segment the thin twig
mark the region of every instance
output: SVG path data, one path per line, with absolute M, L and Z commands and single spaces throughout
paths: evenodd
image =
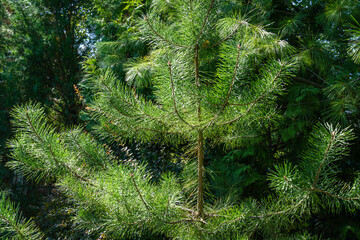
M 326 87 L 322 85 L 308 80 L 300 77 L 293 77 L 293 79 L 307 84 L 317 87 L 322 89 Z
M 360 198 L 360 197 L 348 198 L 332 194 L 326 191 L 319 189 L 313 188 L 309 188 L 311 189 L 303 189 L 306 191 L 316 192 L 320 192 L 321 193 L 332 197 L 335 198 L 342 200 L 347 201 L 359 200 Z
M 165 223 L 172 224 L 177 224 L 185 222 L 198 222 L 206 224 L 208 223 L 203 220 L 199 219 L 181 219 L 183 220 L 173 221 L 165 221 Z
M 248 218 L 264 218 L 273 216 L 282 214 L 287 213 L 301 205 L 304 200 L 305 202 L 305 200 L 309 195 L 309 193 L 307 194 L 295 205 L 294 205 L 291 207 L 287 209 L 281 211 L 269 213 L 269 214 L 260 215 L 254 216 L 248 216 Z
M 210 4 L 209 8 L 207 12 L 207 14 L 205 18 L 201 29 L 197 38 L 196 43 L 197 45 L 202 34 L 206 24 L 209 16 L 210 14 L 210 12 L 213 6 L 214 0 L 212 0 Z
M 130 176 L 134 185 L 139 196 L 144 204 L 144 205 L 148 211 L 150 211 L 150 207 L 149 206 L 144 199 L 137 185 L 133 176 L 135 174 L 131 173 L 133 174 L 130 174 Z
M 314 186 L 311 188 L 307 189 L 303 189 L 294 184 L 285 176 L 284 175 L 284 179 L 295 188 L 301 191 L 314 192 L 319 192 L 323 194 L 328 195 L 328 196 L 343 200 L 347 201 L 358 200 L 360 199 L 360 197 L 348 198 L 333 194 L 323 190 L 315 188 Z

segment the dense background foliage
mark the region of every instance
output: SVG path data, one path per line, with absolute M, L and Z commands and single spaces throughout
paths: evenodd
M 139 23 L 150 10 L 150 4 L 156 5 L 159 19 L 173 23 L 177 18 L 175 6 L 180 1 L 140 0 L 133 1 L 93 0 L 0 0 L 0 151 L 3 160 L 0 166 L 0 190 L 7 190 L 0 197 L 4 203 L 11 199 L 16 205 L 0 205 L 0 210 L 5 209 L 10 215 L 17 211 L 18 204 L 26 219 L 32 218 L 40 230 L 50 239 L 101 239 L 107 235 L 102 229 L 80 229 L 74 219 L 77 202 L 65 195 L 56 187 L 54 178 L 34 182 L 4 166 L 12 160 L 7 144 L 14 134 L 10 122 L 12 108 L 31 101 L 42 104 L 47 120 L 58 131 L 79 126 L 92 133 L 108 150 L 116 161 L 132 165 L 146 164 L 145 171 L 149 181 L 155 183 L 161 180 L 161 174 L 169 172 L 175 173 L 186 187 L 182 191 L 191 196 L 194 177 L 196 170 L 191 162 L 192 153 L 185 143 L 175 145 L 162 141 L 127 139 L 122 142 L 108 141 L 92 130 L 97 123 L 86 108 L 96 100 L 96 95 L 88 84 L 108 70 L 119 83 L 127 85 L 134 95 L 156 103 L 154 76 L 156 72 L 157 56 L 150 54 L 154 47 L 154 40 L 143 32 L 147 30 Z M 313 132 L 319 130 L 319 125 L 326 122 L 342 128 L 352 128 L 351 146 L 348 154 L 337 161 L 337 168 L 342 170 L 332 174 L 344 182 L 353 182 L 360 170 L 359 157 L 359 122 L 360 4 L 358 0 L 307 1 L 271 0 L 235 1 L 225 0 L 221 9 L 222 15 L 234 11 L 242 11 L 254 23 L 258 24 L 288 43 L 291 48 L 287 54 L 297 61 L 298 71 L 288 79 L 285 91 L 275 99 L 278 107 L 273 121 L 264 123 L 256 135 L 241 143 L 235 143 L 231 146 L 208 139 L 205 157 L 206 175 L 206 194 L 209 203 L 216 203 L 216 199 L 225 199 L 240 204 L 248 197 L 259 200 L 277 191 L 269 187 L 268 174 L 281 170 L 284 163 L 295 165 L 301 164 Z M 323 239 L 360 239 L 360 214 L 346 212 L 343 208 L 328 212 L 324 203 L 315 214 L 311 214 L 305 220 L 297 221 L 287 233 L 296 234 L 305 232 Z M 251 238 L 263 239 L 263 232 L 253 232 Z M 207 71 L 212 71 L 214 60 L 210 55 Z M 154 239 L 153 233 L 141 234 L 142 239 Z M 254 65 L 252 73 L 261 70 Z M 211 43 L 203 41 L 203 47 Z M 161 232 L 156 238 L 162 239 Z M 198 17 L 204 18 L 205 12 Z

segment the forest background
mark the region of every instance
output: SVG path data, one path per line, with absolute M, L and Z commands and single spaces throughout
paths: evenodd
M 124 162 L 134 164 L 146 164 L 146 173 L 156 183 L 164 173 L 171 172 L 183 177 L 197 174 L 188 165 L 190 153 L 184 155 L 185 144 L 172 145 L 168 141 L 129 139 L 120 142 L 108 141 L 91 129 L 97 123 L 87 112 L 94 97 L 85 82 L 106 69 L 110 69 L 118 81 L 126 85 L 135 96 L 154 99 L 154 70 L 147 57 L 152 50 L 152 41 L 140 34 L 143 30 L 139 23 L 156 3 L 161 17 L 175 18 L 173 5 L 167 1 L 61 0 L 1 0 L 0 14 L 0 151 L 2 158 L 0 165 L 0 186 L 10 200 L 20 207 L 24 217 L 32 220 L 49 239 L 101 239 L 107 236 L 106 229 L 80 228 L 74 218 L 77 203 L 55 186 L 56 179 L 33 181 L 10 169 L 8 163 L 12 161 L 11 148 L 9 142 L 15 135 L 11 122 L 12 118 L 11 111 L 16 107 L 31 101 L 42 105 L 49 121 L 59 131 L 81 125 L 89 132 L 117 158 Z M 230 197 L 232 202 L 240 202 L 250 197 L 259 200 L 275 192 L 269 185 L 269 174 L 282 164 L 298 164 L 303 151 L 309 148 L 309 137 L 319 124 L 329 123 L 342 129 L 351 128 L 353 135 L 349 152 L 336 162 L 339 171 L 335 176 L 343 182 L 352 183 L 359 173 L 359 117 L 360 3 L 355 0 L 315 1 L 277 1 L 265 0 L 243 1 L 225 1 L 226 11 L 239 11 L 249 17 L 251 23 L 260 25 L 289 44 L 292 58 L 296 58 L 297 68 L 286 81 L 285 90 L 275 98 L 277 107 L 272 117 L 273 121 L 262 121 L 260 130 L 244 141 L 236 142 L 229 148 L 220 143 L 208 144 L 204 160 L 207 172 L 206 198 L 211 200 Z M 301 232 L 323 239 L 360 239 L 360 216 L 357 210 L 349 211 L 341 207 L 327 211 L 325 206 L 319 206 L 320 210 L 310 214 L 306 219 L 294 220 L 286 235 L 293 235 Z M 254 231 L 249 238 L 262 239 L 266 234 L 261 231 Z M 144 234 L 139 239 L 151 239 L 155 236 Z M 192 192 L 190 182 L 184 191 Z M 203 41 L 203 48 L 211 42 Z M 204 7 L 208 7 L 208 1 L 204 1 Z

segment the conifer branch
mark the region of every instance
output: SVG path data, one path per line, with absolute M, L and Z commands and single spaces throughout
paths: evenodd
M 325 85 L 330 85 L 330 83 L 328 82 L 323 78 L 310 69 L 306 67 L 305 66 L 306 69 L 317 77 L 321 80 L 323 81 L 323 83 L 327 84 Z
M 237 31 L 241 24 L 238 24 L 237 26 L 229 35 L 218 42 L 214 44 L 209 47 L 205 47 L 208 48 L 213 48 L 221 44 L 226 41 L 234 35 Z
M 135 128 L 125 123 L 123 123 L 126 127 L 134 131 L 143 130 L 155 132 L 166 134 L 178 134 L 182 132 L 175 132 L 163 131 L 161 130 L 148 128 L 142 127 Z M 98 113 L 102 115 L 102 116 L 108 119 L 114 119 L 114 117 L 105 113 L 106 112 L 99 110 L 101 109 L 93 109 L 93 108 L 89 110 L 100 112 Z M 109 124 L 114 125 L 118 127 L 121 127 L 121 125 L 119 125 L 111 121 L 109 121 Z M 110 131 L 110 129 L 107 130 L 109 130 L 111 134 L 113 134 L 114 133 Z M 120 134 L 115 134 L 118 135 Z M 125 135 L 124 133 L 123 135 Z
M 232 79 L 227 95 L 225 103 L 221 106 L 223 106 L 215 116 L 210 120 L 208 124 L 207 124 L 202 128 L 204 129 L 211 125 L 211 124 L 215 122 L 215 121 L 221 114 L 225 109 L 228 104 L 229 104 L 229 100 L 231 93 L 232 92 L 236 77 L 236 75 L 239 63 L 240 55 L 240 45 L 237 45 L 237 57 L 235 66 Z
M 218 42 L 214 44 L 209 47 L 205 47 L 208 48 L 212 48 L 217 46 L 228 40 L 230 38 L 235 34 L 241 25 L 242 24 L 242 20 L 229 35 L 222 39 Z
M 335 130 L 332 134 L 331 132 L 331 138 L 329 142 L 326 150 L 323 157 L 323 160 L 319 166 L 319 168 L 318 168 L 316 176 L 313 182 L 312 188 L 314 189 L 316 185 L 319 178 L 320 173 L 324 164 L 327 159 L 327 157 L 329 153 L 329 151 L 335 138 Z
M 343 197 L 338 195 L 333 194 L 323 190 L 315 188 L 312 188 L 308 189 L 304 189 L 304 191 L 314 192 L 318 192 L 329 196 L 335 198 L 346 201 L 350 201 L 359 200 L 360 198 L 360 196 L 352 198 Z
M 147 18 L 146 14 L 144 18 L 148 25 L 152 31 L 156 35 L 161 39 L 166 42 L 172 45 L 182 48 L 186 48 L 188 49 L 192 47 L 177 44 L 167 39 L 166 39 L 159 34 L 153 27 L 150 23 L 148 17 Z
M 322 85 L 308 80 L 300 77 L 293 77 L 293 79 L 307 84 L 317 87 L 322 89 L 326 87 Z
M 165 124 L 162 120 L 163 118 L 168 116 L 174 112 L 171 112 L 162 117 L 154 117 L 147 113 L 142 109 L 137 108 L 137 109 L 141 111 L 142 114 L 149 118 L 153 120 L 155 120 L 161 123 L 161 124 Z M 133 116 L 126 114 L 115 106 L 110 99 L 110 105 L 114 107 L 120 114 L 126 117 L 132 118 L 136 118 L 139 116 Z M 128 101 L 128 100 L 123 97 L 120 96 L 120 99 L 129 105 L 134 108 L 136 108 L 137 107 L 132 103 Z M 114 93 L 113 91 L 105 82 L 101 81 L 101 82 L 110 93 L 112 94 Z M 119 97 L 118 94 L 117 97 Z
M 207 14 L 205 18 L 202 26 L 197 38 L 196 43 L 197 45 L 199 42 L 199 40 L 202 34 L 208 19 L 208 18 L 210 14 L 210 12 L 214 3 L 214 0 L 212 0 L 210 4 L 209 8 L 207 12 Z
M 34 239 L 38 240 L 43 238 L 43 234 L 39 230 L 32 221 L 24 219 L 21 215 L 18 207 L 17 207 L 5 197 L 5 193 L 0 191 L 0 239 L 15 239 L 30 240 Z
M 247 136 L 243 135 L 244 136 L 236 136 L 228 138 L 223 138 L 217 137 L 214 139 L 219 139 L 221 141 L 226 142 L 238 139 L 246 139 L 255 138 L 259 136 L 260 135 L 251 135 Z
M 163 120 L 162 122 L 161 120 L 169 116 L 174 113 L 177 113 L 174 111 L 170 112 L 163 116 L 159 117 L 154 117 L 150 115 L 143 110 L 140 111 L 142 111 L 144 115 L 153 120 L 156 120 L 164 124 Z
M 176 221 L 165 221 L 165 223 L 172 224 L 179 224 L 185 222 L 199 222 L 205 224 L 206 224 L 208 223 L 201 219 L 194 219 L 190 218 L 192 219 L 184 219 Z
M 63 164 L 59 162 L 55 155 L 53 151 L 50 143 L 45 143 L 45 142 L 40 136 L 36 130 L 29 115 L 27 111 L 25 111 L 25 114 L 29 124 L 33 132 L 42 144 L 47 147 L 54 161 L 57 165 L 65 167 L 69 172 L 77 178 L 85 182 L 87 182 L 91 184 L 93 184 L 90 180 L 83 177 L 76 172 L 74 171 L 68 166 L 64 163 Z
M 125 113 L 119 109 L 113 104 L 111 98 L 109 101 L 110 105 L 116 109 L 120 114 L 126 117 L 132 118 L 136 118 L 138 116 L 135 116 L 129 115 Z M 100 80 L 101 82 L 110 93 L 113 94 L 113 90 L 104 82 Z M 134 107 L 134 104 L 130 102 L 126 99 L 122 97 L 120 97 L 122 101 L 123 101 L 133 107 Z
M 130 176 L 134 185 L 139 196 L 144 205 L 148 211 L 150 211 L 150 207 L 149 206 L 144 199 L 137 185 L 133 176 L 135 174 L 131 173 L 133 174 L 130 174 Z
M 237 117 L 233 119 L 226 122 L 220 124 L 220 125 L 224 125 L 231 124 L 235 122 L 241 118 L 247 115 L 253 108 L 257 103 L 271 93 L 274 88 L 268 91 L 262 96 L 253 101 L 247 110 L 242 114 L 241 114 Z M 272 84 L 279 78 L 283 68 L 283 65 L 281 65 L 281 69 L 280 67 L 279 71 L 271 82 Z
M 196 213 L 195 212 L 194 210 L 180 206 L 175 206 L 178 208 L 188 212 L 192 214 Z
M 146 221 L 146 219 L 142 219 L 135 222 L 131 223 L 122 222 L 123 224 L 130 225 L 136 225 L 142 222 Z
M 174 110 L 177 115 L 182 122 L 184 122 L 184 123 L 192 128 L 194 128 L 194 125 L 193 125 L 189 123 L 184 119 L 183 118 L 179 113 L 177 107 L 175 96 L 174 84 L 172 76 L 171 64 L 170 60 L 168 63 L 169 75 L 171 84 L 172 96 Z
M 304 201 L 309 197 L 309 193 L 307 193 L 298 203 L 287 209 L 279 211 L 266 214 L 262 215 L 252 216 L 248 216 L 248 218 L 264 218 L 271 217 L 277 215 L 284 214 L 288 213 L 293 210 L 300 206 L 303 202 Z
M 360 200 L 360 196 L 358 197 L 350 198 L 344 197 L 327 192 L 327 191 L 316 188 L 313 186 L 312 188 L 306 189 L 301 188 L 296 185 L 290 181 L 289 180 L 285 175 L 284 178 L 291 186 L 292 186 L 298 190 L 306 192 L 318 192 L 329 196 L 335 198 L 346 201 Z
M 13 228 L 21 238 L 22 239 L 26 240 L 27 238 L 25 234 L 20 230 L 22 229 L 17 228 L 19 227 L 3 215 L 0 212 L 0 218 L 4 220 L 7 224 Z
M 98 162 L 95 158 L 84 149 L 76 139 L 76 137 L 72 134 L 74 133 L 70 133 L 70 135 L 72 138 L 72 139 L 77 146 L 84 154 L 90 158 L 95 162 Z M 106 170 L 106 168 L 102 163 L 101 165 L 102 169 L 105 170 Z

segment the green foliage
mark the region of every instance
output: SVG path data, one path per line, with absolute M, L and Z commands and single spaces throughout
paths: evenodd
M 14 239 L 12 240 L 23 239 L 36 240 L 41 239 L 43 235 L 38 229 L 32 221 L 24 219 L 19 212 L 19 209 L 11 202 L 7 198 L 5 192 L 0 192 L 0 238 L 3 239 Z
M 54 181 L 71 203 L 71 224 L 91 235 L 119 239 L 171 238 L 194 239 L 317 239 L 302 231 L 314 220 L 326 221 L 320 217 L 329 211 L 335 216 L 343 211 L 354 213 L 359 207 L 358 176 L 352 168 L 356 164 L 354 155 L 349 161 L 339 161 L 346 155 L 354 135 L 348 128 L 333 127 L 339 122 L 343 126 L 357 124 L 358 100 L 358 27 L 359 5 L 358 1 L 226 1 L 138 1 L 9 1 L 0 8 L 1 28 L 0 43 L 0 84 L 1 118 L 9 121 L 9 109 L 17 102 L 33 98 L 54 106 L 49 118 L 40 105 L 32 103 L 14 108 L 15 137 L 9 143 L 12 161 L 6 164 L 16 172 L 38 182 L 43 179 Z M 87 133 L 81 126 L 59 131 L 59 118 L 68 123 L 76 123 L 76 116 L 81 103 L 87 106 L 83 119 L 88 122 Z M 91 54 L 84 63 L 84 80 L 78 102 L 72 88 L 79 80 L 79 58 L 90 48 Z M 270 170 L 275 161 L 276 165 L 269 176 L 271 191 L 264 185 L 262 194 L 252 194 Z M 342 237 L 357 234 L 356 225 L 350 223 L 335 233 Z M 128 149 L 124 144 L 132 143 L 134 154 L 113 152 L 113 147 Z M 178 173 L 182 181 L 178 181 L 172 174 L 159 175 L 169 169 Z M 204 190 L 200 189 L 201 175 L 205 175 Z M 319 121 L 328 120 L 335 124 L 316 125 Z M 4 123 L 0 130 L 8 133 L 8 124 Z M 179 161 L 183 161 L 184 170 L 179 174 Z M 215 158 L 210 151 L 222 148 Z M 103 146 L 94 136 L 107 143 L 112 147 Z M 180 155 L 176 146 L 185 150 L 186 155 Z M 204 205 L 199 207 L 203 190 Z M 139 21 L 141 11 L 147 12 Z M 243 198 L 250 195 L 258 200 Z M 287 40 L 280 40 L 276 32 Z M 169 157 L 166 152 L 175 150 Z M 262 201 L 259 196 L 267 195 Z
M 208 171 L 211 178 L 209 185 L 214 189 L 212 192 L 216 198 L 223 198 L 227 197 L 232 198 L 233 201 L 239 200 L 239 199 L 246 187 L 257 181 L 261 178 L 261 175 L 257 172 L 251 166 L 240 163 L 239 162 L 240 157 L 246 156 L 248 154 L 254 154 L 250 152 L 242 152 L 237 150 L 233 150 L 235 151 L 230 151 L 227 155 L 220 159 L 216 159 L 210 162 Z
M 352 18 L 353 24 L 351 24 L 351 29 L 347 30 L 350 34 L 350 47 L 348 48 L 348 52 L 354 61 L 354 62 L 359 63 L 360 61 L 360 25 L 358 21 L 354 18 Z
M 272 101 L 284 86 L 284 82 L 295 70 L 292 62 L 265 59 L 277 54 L 282 54 L 287 48 L 286 42 L 279 41 L 273 35 L 257 25 L 251 24 L 243 17 L 218 19 L 221 14 L 210 17 L 202 36 L 198 40 L 194 26 L 201 27 L 203 19 L 196 18 L 193 12 L 206 11 L 208 6 L 197 6 L 194 1 L 194 7 L 200 7 L 190 11 L 183 2 L 179 8 L 181 16 L 187 14 L 194 16 L 193 23 L 189 23 L 187 19 L 182 18 L 175 24 L 158 21 L 155 14 L 158 6 L 154 3 L 153 10 L 140 25 L 141 34 L 152 44 L 154 50 L 144 63 L 134 64 L 129 69 L 126 79 L 132 84 L 136 78 L 140 82 L 148 82 L 149 77 L 153 76 L 152 83 L 154 87 L 155 104 L 138 95 L 131 89 L 120 83 L 114 74 L 109 69 L 99 77 L 88 82 L 98 96 L 88 108 L 90 115 L 96 118 L 100 123 L 95 130 L 103 137 L 115 139 L 122 135 L 126 132 L 125 138 L 136 138 L 141 141 L 160 137 L 165 141 L 180 143 L 185 140 L 192 141 L 196 135 L 196 131 L 202 128 L 206 129 L 204 136 L 216 140 L 213 136 L 224 136 L 226 131 L 236 135 L 236 129 L 243 129 L 242 124 L 251 125 L 252 121 L 244 115 L 248 112 L 261 118 L 266 118 L 274 112 L 267 103 L 268 110 L 263 107 L 263 103 Z M 200 87 L 194 87 L 194 70 L 192 45 L 203 44 L 199 49 Z M 229 35 L 234 38 L 224 42 L 220 48 L 216 47 L 210 48 L 207 44 L 218 42 Z M 197 105 L 202 109 L 200 123 L 196 116 Z M 208 30 L 214 28 L 219 29 L 218 36 Z M 255 78 L 250 69 L 259 72 Z M 227 138 L 226 141 L 235 141 L 240 138 Z M 198 98 L 200 104 L 195 104 Z M 219 54 L 214 53 L 219 50 Z
M 353 211 L 359 207 L 359 197 L 358 187 L 359 181 L 357 177 L 352 184 L 342 182 L 337 176 L 340 171 L 336 164 L 342 156 L 347 156 L 349 149 L 349 143 L 354 137 L 353 133 L 347 129 L 342 129 L 328 125 L 317 125 L 309 140 L 309 145 L 307 149 L 301 156 L 302 162 L 297 166 L 293 166 L 289 163 L 285 163 L 281 165 L 276 165 L 274 172 L 270 174 L 271 185 L 277 192 L 282 197 L 290 202 L 297 203 L 292 207 L 297 211 L 301 210 L 296 214 L 301 215 L 310 208 L 313 211 L 319 211 L 322 207 L 334 212 L 340 211 L 340 207 L 344 207 L 347 211 Z
M 164 228 L 160 223 L 178 219 L 180 209 L 176 208 L 180 198 L 179 188 L 172 176 L 164 176 L 160 184 L 155 186 L 151 183 L 149 175 L 139 165 L 136 169 L 126 166 L 118 165 L 116 161 L 105 148 L 94 141 L 91 137 L 77 129 L 71 130 L 61 134 L 56 132 L 54 127 L 45 123 L 44 110 L 36 104 L 32 104 L 15 109 L 13 113 L 15 119 L 14 124 L 17 128 L 16 140 L 12 141 L 11 146 L 15 149 L 11 156 L 18 161 L 13 161 L 7 164 L 22 174 L 36 180 L 50 175 L 58 179 L 60 188 L 72 199 L 77 200 L 76 221 L 85 229 L 97 229 L 97 231 L 106 229 L 110 236 L 131 236 L 135 233 L 141 235 L 137 224 L 143 224 L 144 233 L 152 232 L 156 234 Z

